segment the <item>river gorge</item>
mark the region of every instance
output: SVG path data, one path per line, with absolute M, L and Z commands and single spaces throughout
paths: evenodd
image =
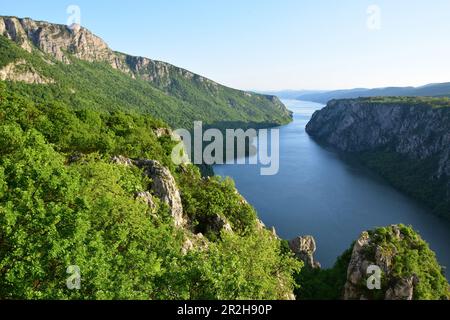
M 317 243 L 316 259 L 325 267 L 331 267 L 338 256 L 346 250 L 362 231 L 381 226 L 400 223 L 411 226 L 421 234 L 435 252 L 441 265 L 450 266 L 450 254 L 448 247 L 450 240 L 450 222 L 432 214 L 430 210 L 418 202 L 396 190 L 377 175 L 357 163 L 344 158 L 338 154 L 319 145 L 305 133 L 305 127 L 314 112 L 325 105 L 304 101 L 286 100 L 285 105 L 294 112 L 294 122 L 280 128 L 280 167 L 278 175 L 262 176 L 258 165 L 221 165 L 213 167 L 216 174 L 233 178 L 239 191 L 256 208 L 261 219 L 269 227 L 274 226 L 279 236 L 285 239 L 291 239 L 300 235 L 313 235 Z

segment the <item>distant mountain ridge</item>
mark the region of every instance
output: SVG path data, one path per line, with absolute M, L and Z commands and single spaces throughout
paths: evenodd
M 325 104 L 329 101 L 339 99 L 352 99 L 366 97 L 376 97 L 399 96 L 419 97 L 419 96 L 442 97 L 450 97 L 450 82 L 442 83 L 430 84 L 418 87 L 390 87 L 370 89 L 364 88 L 359 88 L 344 90 L 339 90 L 323 92 L 300 94 L 296 96 L 297 100 L 311 101 Z
M 276 96 L 258 94 L 229 88 L 199 75 L 167 63 L 142 57 L 137 57 L 114 51 L 100 38 L 79 25 L 68 26 L 33 20 L 28 18 L 6 17 L 0 16 L 0 35 L 14 42 L 34 58 L 38 55 L 49 66 L 40 69 L 65 69 L 64 65 L 70 66 L 74 64 L 74 58 L 79 60 L 97 64 L 102 63 L 128 76 L 133 80 L 142 80 L 153 86 L 148 91 L 155 89 L 170 97 L 171 110 L 155 110 L 150 107 L 150 102 L 140 101 L 141 108 L 168 122 L 171 126 L 188 125 L 188 121 L 199 120 L 209 123 L 224 122 L 249 122 L 259 124 L 284 124 L 291 121 L 291 113 Z M 9 80 L 18 81 L 19 78 L 26 81 L 27 78 L 14 76 L 14 69 L 20 69 L 10 63 L 17 63 L 18 59 L 9 59 L 0 68 L 4 75 L 1 80 Z M 51 79 L 29 75 L 34 84 L 46 82 L 51 82 Z M 29 56 L 22 59 L 29 68 L 35 70 Z M 174 112 L 182 115 L 180 120 L 174 121 L 173 116 Z M 11 48 L 7 48 L 3 59 L 7 59 L 10 55 Z M 86 72 L 79 72 L 80 77 L 86 77 Z M 138 87 L 139 95 L 145 94 L 142 89 Z M 44 79 L 39 83 L 32 79 Z M 23 52 L 15 56 L 26 56 Z M 132 82 L 128 81 L 129 86 L 134 86 Z M 103 75 L 97 79 L 103 81 Z M 49 74 L 55 73 L 49 70 Z M 158 102 L 153 99 L 152 103 Z M 161 99 L 165 99 L 159 94 Z
M 281 99 L 295 100 L 300 96 L 308 94 L 317 94 L 324 93 L 327 91 L 323 90 L 281 90 L 277 91 L 255 91 L 262 94 L 270 95 L 274 95 Z

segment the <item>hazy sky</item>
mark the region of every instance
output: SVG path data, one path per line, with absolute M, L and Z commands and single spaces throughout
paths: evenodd
M 434 82 L 450 82 L 450 0 L 235 0 L 80 0 L 66 1 L 44 0 L 37 1 L 27 0 L 6 1 L 0 0 L 0 14 L 31 18 L 65 24 L 69 16 L 66 11 L 68 5 L 78 5 L 81 10 L 81 24 L 100 36 L 115 50 L 169 62 L 188 69 L 235 88 L 265 90 L 290 89 L 336 89 L 340 88 L 418 85 Z

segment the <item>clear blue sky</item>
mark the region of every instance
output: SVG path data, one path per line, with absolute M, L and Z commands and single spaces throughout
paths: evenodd
M 66 8 L 73 3 L 81 8 L 81 23 L 106 41 L 115 50 L 170 62 L 236 88 L 265 90 L 288 89 L 328 89 L 398 85 L 420 85 L 425 83 L 450 81 L 450 0 L 339 0 L 91 0 L 56 1 L 52 0 L 21 0 L 11 1 L 1 0 L 0 15 L 13 15 L 66 24 L 67 18 Z M 367 12 L 369 5 L 377 5 L 381 14 L 379 19 Z M 378 29 L 368 28 L 368 21 L 380 21 Z

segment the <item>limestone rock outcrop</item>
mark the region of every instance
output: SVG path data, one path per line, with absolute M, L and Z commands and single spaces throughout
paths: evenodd
M 291 250 L 295 253 L 296 257 L 304 262 L 308 267 L 313 268 L 319 268 L 321 267 L 319 262 L 315 261 L 314 256 L 316 249 L 316 244 L 315 239 L 311 236 L 300 236 L 296 238 L 289 241 L 289 246 Z
M 365 300 L 371 298 L 368 296 L 372 293 L 382 294 L 385 300 L 412 300 L 414 296 L 414 288 L 420 281 L 417 276 L 413 275 L 408 277 L 398 277 L 393 274 L 394 260 L 397 254 L 397 247 L 391 244 L 380 244 L 376 242 L 374 238 L 370 236 L 368 232 L 363 232 L 359 238 L 354 244 L 350 262 L 348 266 L 347 275 L 347 280 L 345 284 L 343 298 L 346 300 Z M 377 289 L 368 289 L 367 284 L 367 280 L 370 275 L 368 272 L 370 266 L 374 266 L 379 267 L 381 271 L 380 278 L 380 284 L 382 280 L 386 287 L 381 287 Z M 404 237 L 399 226 L 395 225 L 388 228 L 391 237 L 396 241 L 402 241 Z
M 168 169 L 155 160 L 141 159 L 133 160 L 119 155 L 111 158 L 111 162 L 118 165 L 129 166 L 135 166 L 143 170 L 144 174 L 151 179 L 151 184 L 148 191 L 143 191 L 136 194 L 135 197 L 140 200 L 145 202 L 149 206 L 151 210 L 156 210 L 156 205 L 153 197 L 155 196 L 168 205 L 170 209 L 172 217 L 173 217 L 175 226 L 180 227 L 185 226 L 187 222 L 183 214 L 183 208 L 180 193 L 174 177 Z
M 204 237 L 202 233 L 193 234 L 188 232 L 185 236 L 185 238 L 184 242 L 182 246 L 182 254 L 185 255 L 189 252 L 195 250 L 207 250 L 209 246 L 209 244 L 208 240 Z
M 22 59 L 17 61 L 12 62 L 0 69 L 0 81 L 11 81 L 22 82 L 32 84 L 45 84 L 54 83 L 54 80 L 45 77 L 39 74 L 32 66 L 28 65 L 25 60 Z
M 412 277 L 400 279 L 395 285 L 387 290 L 385 297 L 386 300 L 413 300 L 414 288 L 414 287 L 417 283 L 418 279 L 416 277 L 412 276 Z
M 151 193 L 147 191 L 144 191 L 136 193 L 136 199 L 138 199 L 142 201 L 149 206 L 149 207 L 152 211 L 156 209 L 157 207 L 155 202 Z
M 223 217 L 219 215 L 214 215 L 210 217 L 205 221 L 203 223 L 206 227 L 206 233 L 210 232 L 215 234 L 219 234 L 223 231 L 227 232 L 231 232 L 233 231 L 231 226 L 229 222 Z
M 183 226 L 186 222 L 183 216 L 183 208 L 180 193 L 175 180 L 170 171 L 159 163 L 158 161 L 152 160 L 134 160 L 133 164 L 144 170 L 144 173 L 152 180 L 150 188 L 153 193 L 161 200 L 167 204 L 170 208 L 172 216 L 174 219 L 175 225 L 179 227 Z

